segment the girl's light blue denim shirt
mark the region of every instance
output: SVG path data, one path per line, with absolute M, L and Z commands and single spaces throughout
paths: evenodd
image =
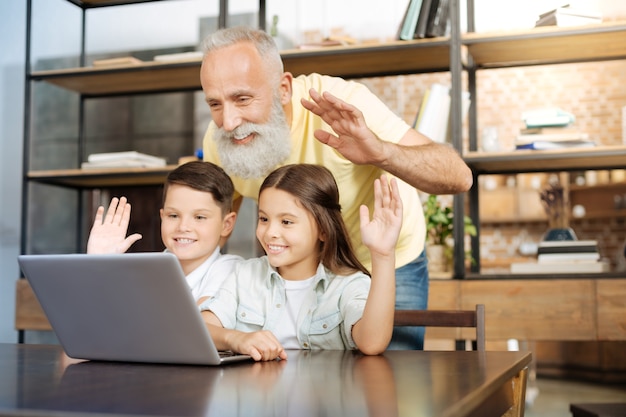
M 357 349 L 351 334 L 352 327 L 362 316 L 370 287 L 370 277 L 360 272 L 345 276 L 335 275 L 319 264 L 312 289 L 303 302 L 297 319 L 298 339 L 301 349 L 326 349 L 330 350 Z M 248 332 L 266 330 L 273 331 L 280 323 L 284 314 L 287 314 L 285 306 L 286 294 L 282 277 L 270 265 L 266 256 L 239 262 L 213 298 L 206 300 L 200 307 L 200 311 L 209 310 L 216 315 L 225 328 Z

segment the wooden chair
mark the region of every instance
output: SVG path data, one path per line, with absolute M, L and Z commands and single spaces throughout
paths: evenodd
M 51 331 L 52 328 L 44 312 L 31 287 L 27 280 L 23 278 L 19 278 L 16 282 L 15 317 L 14 325 L 18 333 L 18 343 L 24 343 L 25 335 L 25 331 Z
M 478 303 L 475 310 L 395 310 L 394 326 L 444 327 L 467 327 L 476 329 L 476 349 L 479 351 L 485 351 L 485 316 L 484 305 Z

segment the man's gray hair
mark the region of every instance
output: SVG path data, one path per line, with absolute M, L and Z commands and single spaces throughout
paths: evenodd
M 275 71 L 277 77 L 280 77 L 284 71 L 284 66 L 274 39 L 265 31 L 249 27 L 241 26 L 221 29 L 208 35 L 202 43 L 202 52 L 206 55 L 215 50 L 234 45 L 241 42 L 251 42 L 257 50 L 262 60 L 267 66 L 271 73 Z

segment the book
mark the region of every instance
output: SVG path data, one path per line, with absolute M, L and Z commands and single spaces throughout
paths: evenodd
M 562 141 L 540 140 L 536 140 L 534 141 L 525 143 L 517 144 L 516 145 L 515 149 L 520 150 L 548 150 L 553 149 L 576 148 L 587 148 L 596 146 L 595 142 L 590 140 L 566 140 Z
M 426 37 L 440 37 L 446 35 L 449 18 L 449 0 L 432 0 L 431 11 L 434 7 L 434 12 L 432 13 L 427 26 L 426 33 Z
M 574 263 L 583 262 L 596 261 L 600 261 L 601 257 L 598 252 L 581 252 L 579 253 L 574 252 L 570 253 L 548 253 L 538 254 L 537 259 L 538 263 L 542 264 L 545 263 L 568 262 Z
M 412 127 L 417 130 L 417 128 L 421 122 L 421 119 L 422 121 L 426 106 L 427 105 L 430 93 L 430 88 L 425 90 L 425 92 L 419 109 L 415 119 L 414 120 Z
M 88 162 L 99 162 L 117 160 L 128 159 L 143 160 L 147 162 L 160 163 L 164 160 L 164 158 L 143 153 L 136 151 L 123 151 L 119 152 L 114 152 L 96 153 L 88 155 Z
M 410 40 L 414 38 L 415 31 L 417 24 L 419 16 L 422 3 L 422 0 L 410 0 L 409 2 L 397 36 L 399 40 Z
M 610 266 L 608 262 L 598 261 L 582 261 L 580 262 L 555 262 L 549 263 L 527 262 L 512 263 L 510 267 L 510 272 L 515 274 L 559 274 L 566 273 L 570 274 L 585 273 L 601 273 L 610 271 Z
M 438 83 L 433 83 L 429 89 L 426 103 L 423 103 L 423 110 L 418 117 L 418 123 L 415 129 L 437 143 L 444 143 L 446 139 L 446 135 L 449 116 L 450 104 L 450 100 L 449 87 Z
M 539 255 L 560 254 L 573 254 L 598 253 L 598 249 L 597 245 L 590 245 L 586 246 L 582 246 L 560 247 L 537 247 L 537 253 L 539 257 Z
M 157 55 L 152 59 L 156 62 L 173 62 L 188 61 L 192 61 L 201 60 L 203 56 L 203 52 L 197 51 L 192 51 L 188 52 L 177 53 Z
M 121 168 L 140 167 L 144 168 L 157 167 L 162 167 L 166 166 L 166 163 L 158 164 L 151 163 L 140 160 L 127 159 L 123 160 L 110 161 L 94 162 L 85 162 L 81 163 L 81 169 L 93 169 L 116 168 Z
M 555 127 L 540 127 L 524 128 L 520 129 L 520 135 L 541 134 L 549 135 L 556 134 L 562 134 L 575 135 L 584 134 L 580 130 L 575 127 L 571 126 L 559 126 Z
M 167 162 L 165 158 L 155 156 L 142 153 L 135 151 L 125 151 L 121 152 L 113 152 L 90 154 L 87 161 L 81 164 L 81 168 L 86 169 L 108 168 L 115 167 L 161 167 L 166 166 Z
M 595 11 L 572 7 L 568 4 L 563 6 L 541 14 L 535 24 L 536 27 L 545 26 L 560 26 L 564 27 L 598 23 L 602 23 L 602 16 L 599 12 Z
M 545 254 L 577 253 L 589 253 L 598 252 L 598 245 L 596 240 L 575 240 L 573 241 L 543 241 L 538 244 L 537 251 L 538 255 Z
M 590 141 L 589 134 L 583 132 L 573 131 L 565 131 L 561 133 L 538 133 L 520 134 L 516 137 L 515 142 L 517 144 L 522 144 L 531 143 L 537 141 L 562 142 Z
M 601 260 L 601 255 L 597 252 L 590 252 L 586 253 L 565 253 L 543 254 L 538 255 L 537 260 L 539 264 L 545 263 L 568 262 L 572 263 L 585 262 L 596 262 Z
M 601 23 L 603 18 L 597 18 L 593 17 L 572 15 L 562 14 L 555 14 L 541 19 L 536 22 L 535 27 L 551 26 L 568 27 L 585 25 Z
M 525 111 L 522 114 L 522 120 L 525 124 L 527 128 L 540 128 L 560 126 L 568 126 L 575 122 L 575 117 L 574 115 L 559 108 L 553 107 L 555 108 L 548 108 Z
M 144 63 L 140 59 L 130 56 L 122 57 L 103 59 L 95 60 L 91 63 L 93 67 L 110 67 L 123 66 L 138 65 Z
M 599 12 L 590 8 L 586 8 L 584 9 L 580 7 L 575 7 L 569 4 L 562 5 L 563 6 L 550 10 L 539 15 L 540 19 L 550 15 L 559 14 L 564 14 L 584 16 L 601 18 L 602 16 Z
M 342 46 L 353 45 L 358 43 L 356 39 L 348 37 L 338 37 L 332 36 L 323 39 L 317 42 L 311 42 L 298 45 L 298 49 L 308 50 L 313 49 L 318 49 L 328 47 Z
M 434 83 L 426 90 L 418 113 L 413 124 L 413 128 L 436 142 L 443 143 L 450 141 L 450 108 L 451 100 L 449 87 L 438 83 Z M 466 117 L 469 110 L 470 102 L 470 93 L 465 90 L 462 94 L 462 120 Z
M 431 3 L 437 0 L 422 0 L 422 2 L 418 19 L 413 38 L 416 39 L 421 39 L 426 37 L 426 33 L 427 27 L 431 12 Z
M 543 240 L 537 245 L 541 248 L 556 247 L 579 247 L 593 245 L 597 245 L 597 240 L 591 239 L 578 239 L 574 240 Z

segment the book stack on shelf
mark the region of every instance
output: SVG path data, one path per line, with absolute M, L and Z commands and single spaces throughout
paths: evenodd
M 571 148 L 590 147 L 594 147 L 595 143 L 587 133 L 583 132 L 572 126 L 576 120 L 574 115 L 559 108 L 547 108 L 527 111 L 522 114 L 522 119 L 525 125 L 515 140 L 515 145 L 516 149 L 528 149 L 537 150 Z
M 123 167 L 162 167 L 166 166 L 167 162 L 165 158 L 150 155 L 134 151 L 125 151 L 123 152 L 115 152 L 90 154 L 88 157 L 88 161 L 81 164 L 81 169 L 125 168 Z
M 539 15 L 534 27 L 549 26 L 558 26 L 563 27 L 602 23 L 602 16 L 599 12 L 572 7 L 568 4 Z
M 447 32 L 449 19 L 449 0 L 410 0 L 399 28 L 397 38 L 400 40 L 406 40 L 428 38 L 444 36 Z
M 517 263 L 511 264 L 511 273 L 528 274 L 565 273 L 600 273 L 609 271 L 609 265 L 601 259 L 596 240 L 565 240 L 563 241 L 543 241 L 539 243 L 537 254 L 537 262 Z

